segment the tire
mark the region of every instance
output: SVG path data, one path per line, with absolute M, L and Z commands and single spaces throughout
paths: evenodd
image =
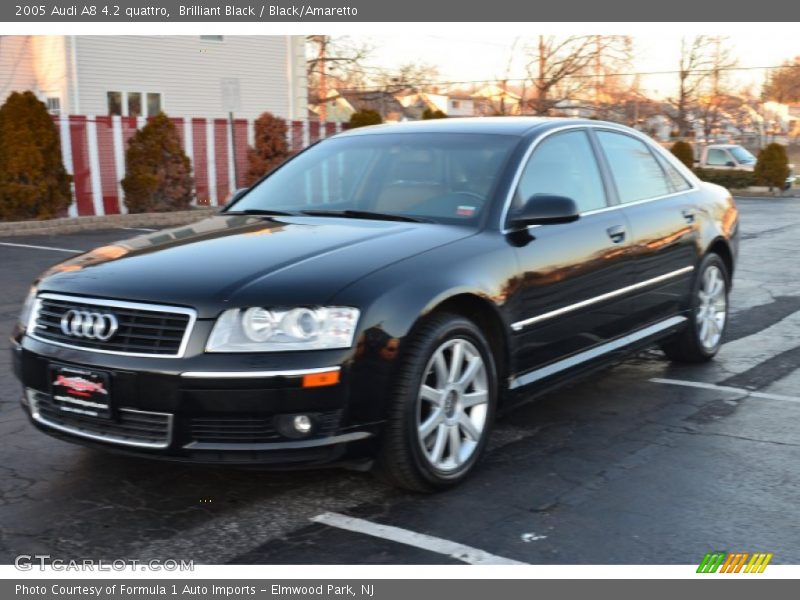
M 730 281 L 728 269 L 718 254 L 708 253 L 701 262 L 692 287 L 690 303 L 689 322 L 685 328 L 661 344 L 661 348 L 672 361 L 684 363 L 702 363 L 711 360 L 716 354 L 721 346 L 728 320 Z M 722 286 L 711 290 L 711 297 L 707 289 L 711 285 Z M 712 279 L 719 283 L 712 285 Z
M 418 492 L 432 492 L 455 486 L 468 477 L 484 452 L 492 425 L 498 393 L 497 375 L 494 357 L 485 336 L 474 323 L 458 315 L 444 313 L 433 316 L 412 333 L 402 357 L 398 373 L 387 407 L 387 419 L 374 469 L 376 475 L 391 485 Z

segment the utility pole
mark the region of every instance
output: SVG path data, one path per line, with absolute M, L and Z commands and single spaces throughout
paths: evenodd
M 545 71 L 546 67 L 545 46 L 544 35 L 539 35 L 538 69 L 537 90 L 537 104 L 538 102 L 537 115 L 546 114 L 545 105 Z
M 506 67 L 504 79 L 502 81 L 502 92 L 500 108 L 501 115 L 505 115 L 506 113 L 505 101 L 507 96 L 507 85 L 516 47 L 520 39 L 518 35 L 514 40 L 510 52 Z M 520 97 L 520 109 L 519 114 L 522 114 L 522 102 L 524 102 L 524 97 Z
M 236 147 L 235 126 L 234 115 L 232 111 L 228 113 L 228 121 L 231 144 L 233 155 L 233 159 L 231 163 L 233 170 L 234 188 L 230 193 L 234 193 L 239 186 L 238 169 L 236 159 Z
M 706 134 L 707 139 L 713 131 L 712 130 L 718 126 L 719 105 L 721 101 L 720 96 L 721 58 L 721 37 L 717 36 L 714 40 L 715 49 L 714 68 L 712 75 L 713 86 L 712 90 L 710 124 L 709 130 Z
M 319 74 L 319 87 L 318 91 L 320 100 L 319 111 L 320 121 L 323 123 L 327 122 L 327 82 L 326 78 L 327 64 L 326 49 L 327 51 L 327 36 L 322 35 L 316 36 L 319 46 L 318 65 L 320 65 Z
M 594 71 L 595 79 L 594 102 L 594 116 L 599 118 L 600 114 L 601 71 L 601 35 L 594 35 L 595 49 Z

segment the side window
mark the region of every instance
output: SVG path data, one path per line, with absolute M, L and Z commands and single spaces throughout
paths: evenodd
M 727 163 L 732 160 L 728 154 L 724 149 L 710 149 L 707 151 L 706 164 L 714 166 L 727 166 Z
M 673 192 L 682 192 L 690 189 L 691 185 L 687 181 L 674 166 L 665 160 L 662 163 Z
M 629 135 L 614 133 L 600 130 L 597 134 L 616 184 L 621 203 L 628 203 L 657 197 L 673 193 L 664 171 L 645 143 Z
M 514 199 L 514 208 L 520 208 L 533 194 L 551 194 L 565 196 L 573 199 L 577 204 L 581 212 L 606 207 L 605 192 L 599 169 L 586 131 L 579 130 L 556 134 L 545 139 L 535 150 L 523 172 Z

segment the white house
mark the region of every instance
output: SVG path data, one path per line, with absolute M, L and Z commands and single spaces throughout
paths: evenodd
M 398 101 L 407 109 L 416 109 L 420 112 L 426 109 L 434 111 L 440 111 L 450 117 L 458 117 L 475 116 L 474 102 L 472 96 L 465 93 L 456 93 L 446 94 L 435 92 L 413 92 L 401 96 L 397 96 Z
M 57 114 L 151 116 L 162 110 L 173 117 L 226 117 L 230 111 L 238 118 L 253 119 L 266 110 L 286 119 L 306 119 L 307 95 L 304 36 L 0 36 L 0 103 L 13 91 L 32 90 Z
M 471 95 L 464 93 L 458 93 L 454 92 L 447 95 L 445 101 L 445 109 L 442 110 L 450 117 L 466 117 L 475 115 L 475 107 L 474 100 Z

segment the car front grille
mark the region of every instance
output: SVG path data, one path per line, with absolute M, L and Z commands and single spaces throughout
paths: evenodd
M 254 444 L 287 441 L 287 437 L 283 436 L 274 425 L 274 417 L 237 417 L 220 416 L 218 417 L 195 417 L 190 419 L 190 433 L 193 441 L 202 444 Z M 317 427 L 310 438 L 325 437 L 334 434 L 339 425 L 341 414 L 340 410 L 315 413 L 313 416 Z
M 192 309 L 98 299 L 90 299 L 42 293 L 37 299 L 33 314 L 33 323 L 29 331 L 30 336 L 47 342 L 101 352 L 143 356 L 177 357 L 182 355 L 196 314 Z M 62 317 L 71 310 L 113 315 L 119 324 L 115 334 L 105 341 L 86 337 L 65 334 L 61 326 Z
M 51 395 L 29 389 L 26 392 L 34 420 L 45 425 L 64 432 L 98 441 L 110 442 L 122 445 L 151 448 L 165 448 L 170 445 L 173 415 L 168 413 L 153 412 L 121 408 L 117 412 L 116 418 L 107 419 L 91 417 L 61 410 L 53 401 Z

